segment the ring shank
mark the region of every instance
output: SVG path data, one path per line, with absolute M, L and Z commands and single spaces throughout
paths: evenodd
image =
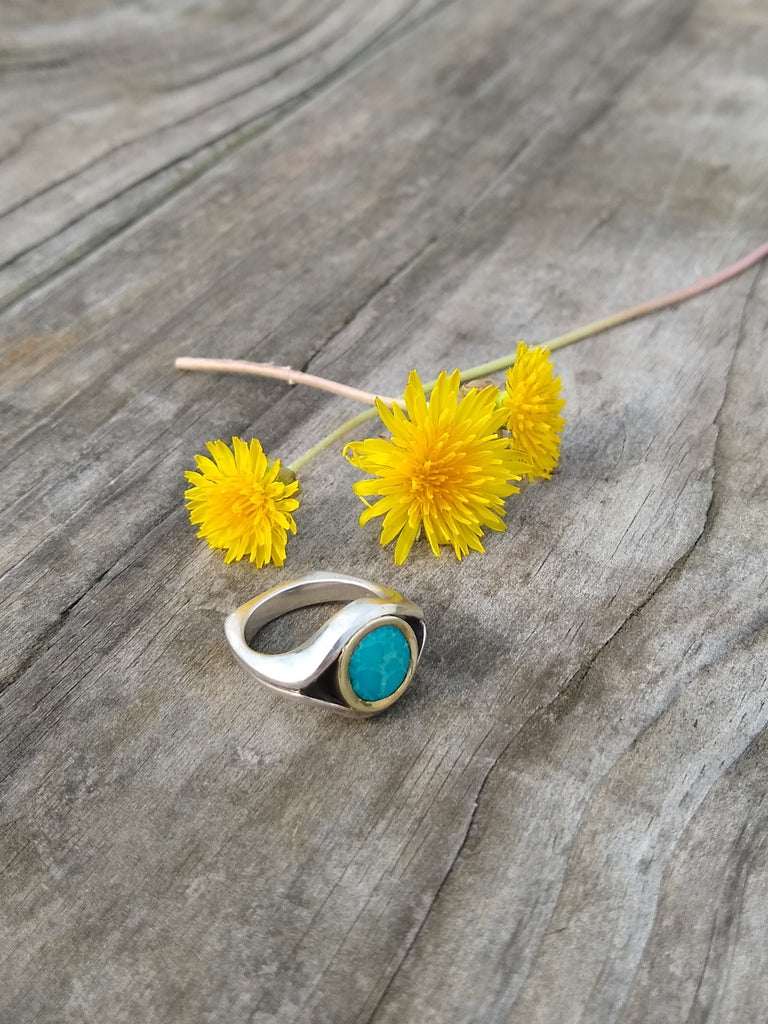
M 357 598 L 368 597 L 386 600 L 401 597 L 392 590 L 354 577 L 343 577 L 339 574 L 325 574 L 317 572 L 306 576 L 302 580 L 292 581 L 274 588 L 253 601 L 244 624 L 243 632 L 246 643 L 250 646 L 261 629 L 271 622 L 292 611 L 319 604 L 347 601 Z

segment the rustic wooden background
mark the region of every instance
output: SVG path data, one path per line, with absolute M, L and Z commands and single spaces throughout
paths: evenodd
M 275 383 L 174 371 L 177 354 L 266 359 L 395 394 L 412 366 L 429 375 L 534 342 L 712 273 L 768 236 L 768 7 L 764 0 L 126 0 L 0 1 L 0 234 L 3 676 L 0 693 L 0 1004 L 1 1024 L 179 1022 L 346 1024 L 768 1021 L 767 577 L 768 485 L 768 275 L 757 270 L 691 303 L 556 354 L 568 403 L 560 472 L 509 502 L 507 534 L 489 536 L 486 557 L 434 559 L 423 546 L 398 570 L 372 527 L 359 531 L 352 469 L 333 451 L 306 469 L 298 529 L 284 570 L 229 566 L 195 537 L 182 504 L 183 474 L 208 439 L 258 436 L 271 454 L 291 459 L 356 409 L 339 399 Z M 226 648 L 221 625 L 228 610 L 287 576 L 320 567 L 356 572 L 400 589 L 425 607 L 430 638 L 415 685 L 389 714 L 361 724 L 298 708 L 250 682 Z

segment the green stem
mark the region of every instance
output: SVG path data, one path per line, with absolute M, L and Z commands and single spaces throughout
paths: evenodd
M 378 416 L 377 408 L 369 409 L 346 421 L 286 467 L 296 474 L 309 462 L 347 434 L 366 422 Z
M 768 241 L 743 258 L 708 278 L 703 278 L 690 286 L 623 310 L 616 314 L 597 320 L 577 329 L 555 337 L 544 343 L 540 347 L 553 351 L 593 336 L 630 321 L 678 304 L 714 288 L 736 277 L 768 256 Z M 287 469 L 296 472 L 345 435 L 376 416 L 378 411 L 374 408 L 349 419 L 293 462 Z M 499 358 L 461 371 L 460 378 L 462 383 L 478 379 L 509 368 L 515 364 L 516 350 Z M 436 379 L 423 384 L 425 392 L 430 392 L 437 383 Z M 401 396 L 394 402 L 403 402 Z M 387 404 L 392 404 L 392 400 L 386 400 Z
M 768 243 L 765 243 L 741 260 L 725 268 L 714 275 L 702 279 L 690 286 L 626 309 L 544 342 L 540 347 L 553 351 L 601 333 L 630 321 L 679 304 L 716 287 L 736 277 L 768 256 Z M 515 351 L 495 360 L 461 371 L 460 378 L 462 382 L 480 378 L 511 367 L 515 360 Z M 425 385 L 425 390 L 429 390 L 435 382 Z

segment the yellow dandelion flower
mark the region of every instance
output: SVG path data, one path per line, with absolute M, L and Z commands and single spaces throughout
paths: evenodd
M 441 545 L 451 545 L 458 559 L 472 550 L 485 551 L 480 541 L 484 528 L 504 530 L 504 498 L 520 490 L 511 483 L 531 468 L 523 455 L 510 449 L 508 441 L 497 434 L 504 424 L 504 411 L 497 408 L 498 388 L 475 389 L 459 399 L 459 370 L 449 376 L 441 373 L 428 401 L 417 373 L 412 370 L 404 395 L 406 411 L 397 405 L 390 408 L 377 399 L 378 414 L 392 435 L 390 440 L 374 438 L 346 445 L 345 454 L 353 465 L 377 478 L 357 482 L 353 488 L 367 506 L 359 518 L 361 527 L 374 518 L 383 516 L 380 543 L 385 546 L 398 536 L 394 556 L 395 564 L 403 563 L 422 529 L 435 556 Z M 375 494 L 380 497 L 373 505 L 366 500 Z
M 540 347 L 530 348 L 523 342 L 518 342 L 515 365 L 506 372 L 506 393 L 502 402 L 508 428 L 515 445 L 527 455 L 532 465 L 527 474 L 530 480 L 539 477 L 549 479 L 558 462 L 560 439 L 559 434 L 566 421 L 559 414 L 566 402 L 560 397 L 561 379 L 553 377 L 553 367 L 548 350 Z
M 259 569 L 270 562 L 279 567 L 284 563 L 287 532 L 296 533 L 296 525 L 291 513 L 300 505 L 294 495 L 299 485 L 296 480 L 287 483 L 280 479 L 280 460 L 269 463 L 258 440 L 254 439 L 247 443 L 238 437 L 232 437 L 232 449 L 220 439 L 206 444 L 212 458 L 196 455 L 197 472 L 187 471 L 184 476 L 192 485 L 185 493 L 192 524 L 200 527 L 197 535 L 205 539 L 212 548 L 224 550 L 226 564 L 247 556 Z

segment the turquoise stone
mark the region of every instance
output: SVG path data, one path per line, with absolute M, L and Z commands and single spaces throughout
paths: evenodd
M 363 700 L 371 702 L 382 700 L 394 693 L 404 680 L 410 667 L 411 653 L 409 643 L 401 630 L 394 625 L 383 625 L 367 633 L 358 643 L 351 655 L 348 668 L 350 683 L 357 696 Z

